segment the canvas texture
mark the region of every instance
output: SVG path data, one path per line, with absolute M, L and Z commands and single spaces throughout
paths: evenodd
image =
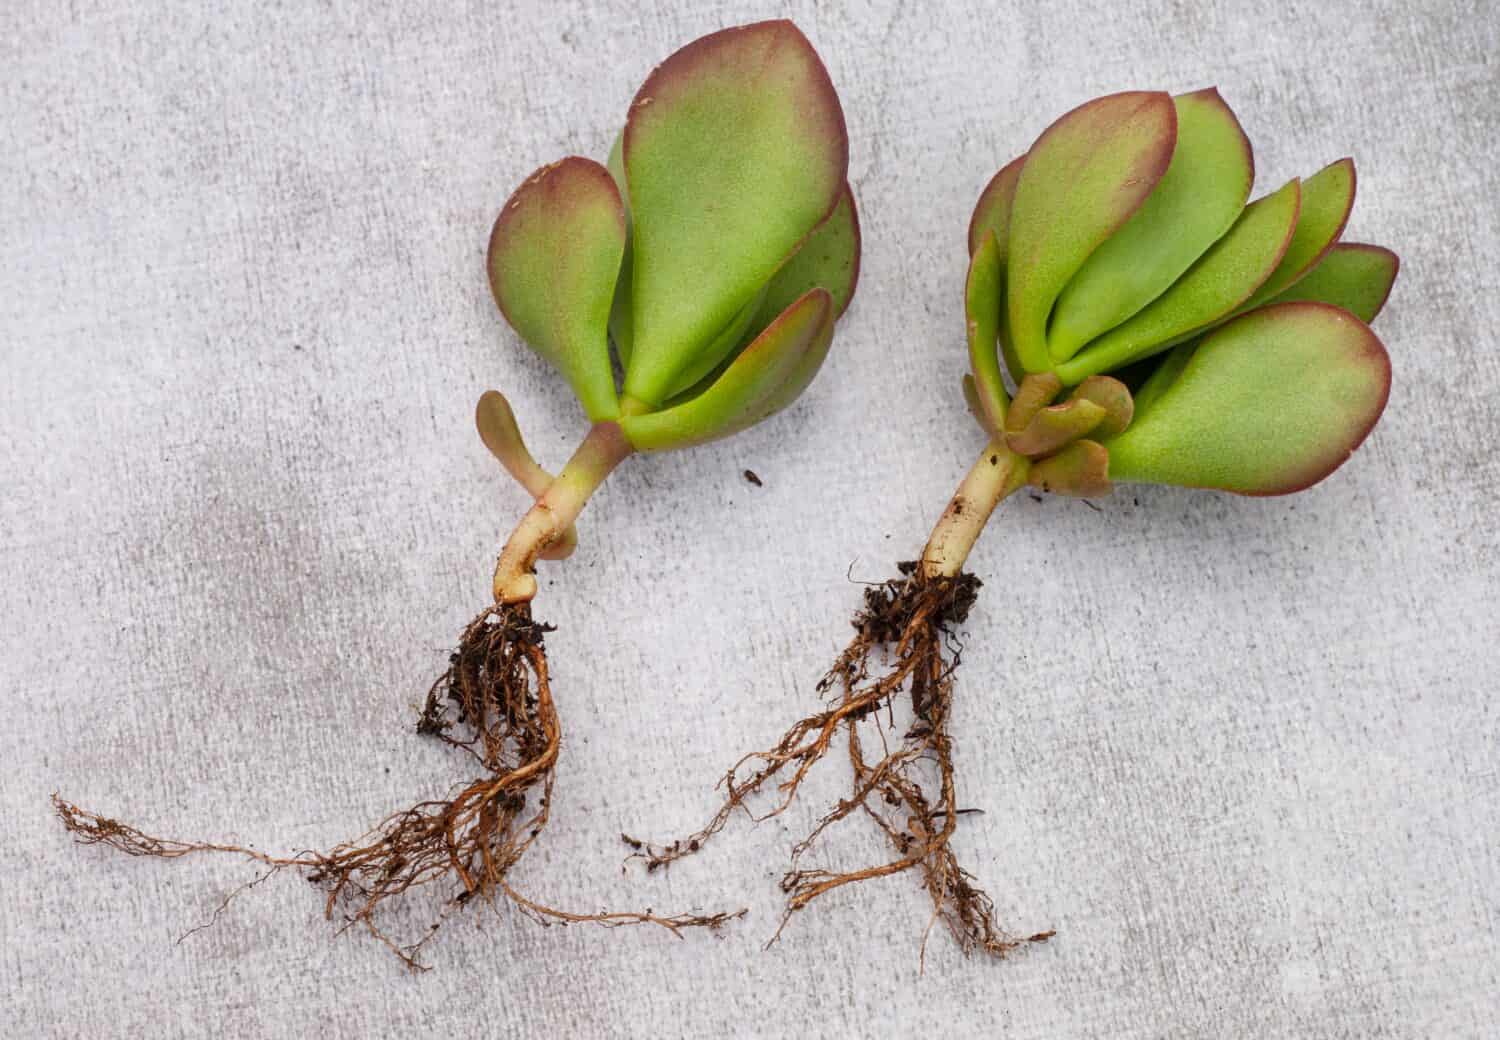
M 99 5 L 9 0 L 0 14 L 0 487 L 0 992 L 0 1034 L 11 1037 L 734 1036 L 1483 1037 L 1500 1017 L 1500 770 L 1497 765 L 1500 327 L 1500 18 L 1481 0 L 1043 4 L 518 2 L 456 5 L 146 3 Z M 969 563 L 985 587 L 966 625 L 954 727 L 963 819 L 955 846 L 1013 930 L 1059 934 L 1001 965 L 963 957 L 939 927 L 910 875 L 849 889 L 800 914 L 773 946 L 788 850 L 847 787 L 847 764 L 827 761 L 784 816 L 755 825 L 737 818 L 713 846 L 660 876 L 622 867 L 621 831 L 668 839 L 705 821 L 723 769 L 816 705 L 815 683 L 847 639 L 862 587 L 912 557 L 983 440 L 963 406 L 965 228 L 978 191 L 1062 111 L 1103 92 L 1218 85 L 1254 142 L 1258 193 L 1353 154 L 1360 192 L 1347 238 L 1394 247 L 1404 270 L 1378 327 L 1396 372 L 1386 418 L 1348 466 L 1311 492 L 1279 500 L 1128 486 L 1095 503 L 1021 494 L 998 511 Z M 534 925 L 506 907 L 452 919 L 416 976 L 365 935 L 335 933 L 317 891 L 288 872 L 242 894 L 210 928 L 181 939 L 257 871 L 228 857 L 153 863 L 75 847 L 48 810 L 51 792 L 168 835 L 245 842 L 273 851 L 326 847 L 464 777 L 460 760 L 412 732 L 413 714 L 464 622 L 486 602 L 495 552 L 528 503 L 479 444 L 471 411 L 483 389 L 502 388 L 543 464 L 558 467 L 585 430 L 567 387 L 498 318 L 483 273 L 485 242 L 500 204 L 533 168 L 569 153 L 603 158 L 649 66 L 705 31 L 772 15 L 794 16 L 826 60 L 847 116 L 865 246 L 861 287 L 820 377 L 793 409 L 728 442 L 625 463 L 579 519 L 579 552 L 539 573 L 564 741 L 552 825 L 512 878 L 526 894 L 573 909 L 750 909 L 718 936 Z M 831 831 L 809 861 L 850 867 L 889 856 L 876 829 L 857 817 Z M 391 922 L 420 931 L 431 902 Z

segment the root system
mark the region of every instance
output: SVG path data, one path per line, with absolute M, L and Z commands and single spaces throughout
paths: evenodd
M 364 836 L 326 851 L 277 858 L 248 847 L 161 839 L 53 796 L 54 806 L 65 827 L 83 844 L 103 844 L 129 855 L 171 859 L 198 852 L 238 853 L 276 871 L 293 867 L 326 891 L 325 916 L 346 928 L 359 926 L 387 945 L 409 968 L 422 969 L 418 956 L 448 913 L 467 904 L 494 905 L 499 895 L 540 923 L 653 924 L 675 933 L 694 927 L 716 928 L 745 912 L 660 916 L 650 911 L 580 914 L 559 910 L 527 898 L 510 884 L 508 874 L 548 824 L 562 731 L 552 697 L 543 637 L 550 627 L 532 620 L 529 604 L 490 607 L 467 626 L 444 674 L 431 688 L 416 728 L 468 756 L 481 774 L 447 798 L 424 801 L 391 815 Z M 380 915 L 389 902 L 430 884 L 449 889 L 438 918 L 415 941 L 399 942 L 388 934 Z
M 997 925 L 992 900 L 959 864 L 950 843 L 962 814 L 957 802 L 950 723 L 954 672 L 962 654 L 954 631 L 967 617 L 982 583 L 972 575 L 926 578 L 914 562 L 898 565 L 903 577 L 866 589 L 864 606 L 854 619 L 855 637 L 817 687 L 828 706 L 791 726 L 773 747 L 744 756 L 723 778 L 724 802 L 706 826 L 688 838 L 658 847 L 623 836 L 651 872 L 698 851 L 739 809 L 760 820 L 778 815 L 792 803 L 809 771 L 842 739 L 853 770 L 852 789 L 793 850 L 791 865 L 780 883 L 788 901 L 775 942 L 794 914 L 827 893 L 854 883 L 911 871 L 919 872 L 934 909 L 931 923 L 942 921 L 963 949 L 1002 957 L 1021 946 L 1051 939 L 1051 931 L 1016 938 Z M 858 813 L 870 817 L 888 838 L 896 857 L 863 869 L 844 872 L 802 867 L 803 856 L 830 827 Z M 888 742 L 885 731 L 894 726 L 894 704 L 903 693 L 909 694 L 912 723 L 898 743 Z M 860 722 L 885 713 L 885 726 L 879 729 L 880 755 L 868 754 Z M 757 818 L 748 801 L 775 781 L 777 805 Z M 874 661 L 885 655 L 883 669 Z

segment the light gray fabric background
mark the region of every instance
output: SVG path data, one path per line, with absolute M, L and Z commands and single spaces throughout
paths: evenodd
M 386 5 L 9 2 L 0 15 L 0 343 L 0 579 L 5 707 L 0 742 L 0 1033 L 7 1036 L 776 1035 L 1471 1037 L 1493 1035 L 1500 1010 L 1500 800 L 1496 504 L 1500 19 L 1489 1 L 952 5 L 791 4 L 842 93 L 866 238 L 863 283 L 824 373 L 795 410 L 729 443 L 627 464 L 584 514 L 578 556 L 542 576 L 566 740 L 554 825 L 515 877 L 534 896 L 577 908 L 750 906 L 750 917 L 718 937 L 537 927 L 509 913 L 451 925 L 416 978 L 366 938 L 333 938 L 310 887 L 284 875 L 239 901 L 214 929 L 173 944 L 253 871 L 235 860 L 146 863 L 73 847 L 48 812 L 50 791 L 167 832 L 289 849 L 327 845 L 458 778 L 454 759 L 410 734 L 412 711 L 461 625 L 485 599 L 493 553 L 527 502 L 480 448 L 470 414 L 480 390 L 503 387 L 543 461 L 557 466 L 583 431 L 577 405 L 497 318 L 481 270 L 496 208 L 528 171 L 568 152 L 602 156 L 649 66 L 698 34 L 779 11 L 743 3 L 487 3 L 396 13 Z M 964 225 L 979 187 L 1058 113 L 1095 94 L 1141 86 L 1181 90 L 1218 83 L 1253 138 L 1260 190 L 1353 153 L 1361 191 L 1348 237 L 1396 247 L 1405 269 L 1380 330 L 1397 371 L 1386 419 L 1350 465 L 1312 492 L 1281 501 L 1126 488 L 1098 505 L 1021 497 L 1001 510 L 971 561 L 990 587 L 970 623 L 957 717 L 964 821 L 958 846 L 1016 930 L 1058 929 L 1056 942 L 999 965 L 964 958 L 938 933 L 918 974 L 925 900 L 911 877 L 865 886 L 806 913 L 769 952 L 786 852 L 846 780 L 831 762 L 782 822 L 734 825 L 714 848 L 661 878 L 621 873 L 620 829 L 668 837 L 703 820 L 720 770 L 813 703 L 813 683 L 843 642 L 860 587 L 915 551 L 980 442 L 959 396 Z M 850 866 L 885 852 L 859 821 L 830 837 L 824 861 Z

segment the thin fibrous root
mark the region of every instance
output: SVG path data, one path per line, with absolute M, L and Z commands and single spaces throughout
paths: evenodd
M 981 583 L 973 575 L 927 578 L 915 564 L 902 563 L 903 577 L 866 589 L 864 607 L 854 619 L 855 637 L 817 687 L 831 701 L 825 709 L 794 724 L 772 748 L 744 756 L 721 780 L 725 800 L 707 825 L 687 838 L 659 846 L 621 835 L 651 872 L 696 852 L 740 810 L 759 820 L 779 815 L 792 803 L 808 773 L 843 734 L 853 771 L 852 789 L 793 850 L 792 863 L 780 884 L 787 897 L 785 915 L 771 942 L 777 940 L 793 915 L 825 894 L 853 883 L 918 869 L 933 906 L 933 924 L 941 919 L 964 951 L 1003 956 L 1025 944 L 1044 942 L 1055 933 L 1041 932 L 1022 938 L 1005 933 L 996 923 L 993 902 L 958 863 L 949 842 L 964 811 L 957 805 L 950 728 L 954 673 L 961 655 L 952 631 L 967 618 Z M 858 871 L 840 872 L 799 867 L 801 858 L 827 829 L 857 813 L 868 816 L 884 831 L 896 853 L 896 858 Z M 902 739 L 873 761 L 866 754 L 858 723 L 884 711 L 893 726 L 893 703 L 904 692 L 909 693 L 913 723 Z M 772 809 L 756 817 L 747 800 L 774 782 L 779 798 Z M 887 668 L 872 675 L 872 656 L 888 648 Z M 921 775 L 935 768 L 936 783 Z
M 550 627 L 532 620 L 529 604 L 490 607 L 468 624 L 446 672 L 430 689 L 417 728 L 470 756 L 484 773 L 448 798 L 425 801 L 391 815 L 364 836 L 324 852 L 304 852 L 281 858 L 244 846 L 164 839 L 80 808 L 54 795 L 53 804 L 66 829 L 82 844 L 102 844 L 129 855 L 171 859 L 198 852 L 221 852 L 247 857 L 275 871 L 295 867 L 326 891 L 325 916 L 344 921 L 340 931 L 358 925 L 389 947 L 411 969 L 424 970 L 418 956 L 448 912 L 468 904 L 493 905 L 496 894 L 509 900 L 524 914 L 540 923 L 654 924 L 675 934 L 692 927 L 718 928 L 746 911 L 663 916 L 650 912 L 570 913 L 529 899 L 510 885 L 507 875 L 548 823 L 561 731 L 551 693 L 543 637 Z M 378 916 L 387 901 L 433 883 L 458 885 L 439 917 L 416 942 L 399 943 L 386 933 Z M 230 895 L 214 913 L 216 919 L 235 894 L 264 880 L 264 875 Z

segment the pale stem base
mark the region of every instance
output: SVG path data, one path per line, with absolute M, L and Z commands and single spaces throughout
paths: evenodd
M 531 602 L 538 590 L 533 568 L 541 551 L 563 536 L 576 519 L 590 497 L 617 466 L 635 451 L 615 422 L 603 422 L 595 425 L 562 470 L 519 523 L 500 554 L 494 576 L 494 597 L 498 604 Z
M 1030 465 L 1028 460 L 1012 451 L 997 437 L 986 446 L 947 505 L 929 537 L 921 560 L 921 573 L 926 578 L 953 577 L 959 573 L 989 518 L 998 504 L 1025 484 Z

